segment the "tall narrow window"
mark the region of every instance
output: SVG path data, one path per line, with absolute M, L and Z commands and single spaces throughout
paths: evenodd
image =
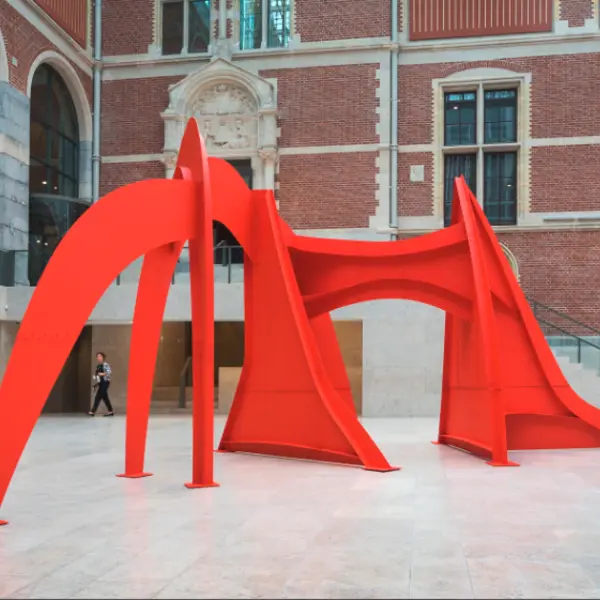
M 269 11 L 268 16 L 268 28 L 267 47 L 285 47 L 289 44 L 290 28 L 290 0 L 268 0 L 268 7 Z
M 65 83 L 61 76 L 48 65 L 42 64 L 33 75 L 31 98 L 30 149 L 30 192 L 64 196 L 72 198 L 79 198 L 79 135 L 75 108 Z
M 262 43 L 262 0 L 240 0 L 241 5 L 240 16 L 240 49 L 244 50 L 260 48 Z
M 35 285 L 58 244 L 68 230 L 87 208 L 87 204 L 79 202 L 79 132 L 76 109 L 66 84 L 60 74 L 47 64 L 42 64 L 36 70 L 32 79 L 30 103 L 30 158 L 29 177 L 30 183 L 28 277 L 31 285 Z
M 240 50 L 257 49 L 262 47 L 277 48 L 286 47 L 289 43 L 291 15 L 290 0 L 240 0 Z M 267 27 L 263 32 L 263 26 Z
M 211 6 L 210 0 L 162 0 L 162 55 L 175 55 L 183 52 L 196 53 L 207 52 L 210 42 L 211 20 L 210 16 Z
M 191 0 L 189 7 L 189 27 L 188 50 L 191 53 L 207 52 L 210 41 L 210 30 L 211 26 L 210 15 L 210 0 Z
M 517 183 L 516 172 L 516 152 L 485 153 L 484 179 L 484 211 L 489 220 L 496 225 L 509 225 L 516 223 L 516 187 Z
M 184 4 L 183 0 L 173 1 L 164 0 L 162 6 L 162 54 L 167 55 L 180 54 L 183 48 L 184 14 Z
M 449 92 L 444 95 L 444 224 L 449 225 L 451 217 L 454 178 L 463 175 L 470 188 L 483 203 L 484 212 L 492 225 L 514 225 L 517 221 L 517 172 L 519 145 L 517 115 L 518 90 L 512 87 L 503 89 L 489 88 L 480 83 L 475 91 Z M 457 153 L 457 147 L 461 147 L 461 154 Z

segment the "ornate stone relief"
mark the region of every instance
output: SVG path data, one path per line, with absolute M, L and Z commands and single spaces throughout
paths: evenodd
M 225 83 L 219 83 L 204 91 L 193 105 L 190 114 L 197 119 L 201 131 L 205 139 L 209 151 L 238 150 L 257 147 L 257 107 L 250 95 L 244 89 Z
M 190 118 L 196 118 L 210 155 L 229 159 L 251 159 L 256 187 L 269 189 L 274 187 L 275 169 L 277 162 L 277 142 L 278 138 L 276 92 L 274 83 L 220 58 L 216 58 L 199 71 L 188 76 L 169 88 L 170 101 L 168 108 L 162 115 L 165 125 L 165 144 L 164 148 L 165 164 L 171 165 L 173 154 L 179 146 L 186 122 Z

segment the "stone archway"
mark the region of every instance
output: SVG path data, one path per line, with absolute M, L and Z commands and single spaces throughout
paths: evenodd
M 504 243 L 500 243 L 500 246 L 505 256 L 506 257 L 513 272 L 518 281 L 520 281 L 520 275 L 518 262 L 515 255 Z
M 189 118 L 196 118 L 207 145 L 209 155 L 231 160 L 251 160 L 254 187 L 260 189 L 274 189 L 278 154 L 278 141 L 276 86 L 274 82 L 260 77 L 225 60 L 219 58 L 169 88 L 169 107 L 161 115 L 165 124 L 164 160 L 168 175 L 171 174 L 186 123 Z

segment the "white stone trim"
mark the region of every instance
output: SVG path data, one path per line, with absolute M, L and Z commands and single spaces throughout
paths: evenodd
M 387 152 L 387 148 L 383 148 L 378 144 L 365 144 L 361 145 L 340 145 L 309 147 L 279 148 L 278 151 L 279 156 L 291 156 L 312 155 L 345 153 L 368 152 L 376 152 L 383 151 Z M 165 159 L 165 154 L 161 153 L 153 154 L 106 155 L 102 157 L 102 164 L 110 164 L 148 162 L 158 161 L 163 162 Z M 234 154 L 232 153 L 226 157 L 236 159 L 251 158 L 243 152 Z
M 9 82 L 10 78 L 9 68 L 8 57 L 4 40 L 1 29 L 0 31 L 0 82 Z
M 577 137 L 544 138 L 533 138 L 528 141 L 528 145 L 532 147 L 544 147 L 567 146 L 592 145 L 596 145 L 600 144 L 600 136 L 581 136 Z
M 43 52 L 36 57 L 32 64 L 28 74 L 26 94 L 29 99 L 31 96 L 31 89 L 33 77 L 36 70 L 41 64 L 46 63 L 52 66 L 63 78 L 72 97 L 77 114 L 80 139 L 81 142 L 92 142 L 92 114 L 88 98 L 82 83 L 76 71 L 68 60 L 64 56 L 54 51 L 50 50 Z
M 502 242 L 499 244 L 518 282 L 520 279 L 520 271 L 518 261 L 514 253 L 510 250 L 506 244 Z
M 157 162 L 164 162 L 164 154 L 160 153 L 161 154 L 138 154 L 124 155 L 102 156 L 101 159 L 102 164 L 121 164 L 134 163 Z
M 43 11 L 32 3 L 25 0 L 5 0 L 14 9 L 37 30 L 61 52 L 87 74 L 92 75 L 92 65 L 91 56 L 83 49 L 61 28 Z
M 4 133 L 0 133 L 0 154 L 9 156 L 26 165 L 29 165 L 30 160 L 29 149 L 26 145 L 21 144 L 17 142 L 11 137 Z
M 287 50 L 269 49 L 262 51 L 243 51 L 235 54 L 235 64 L 246 70 L 257 73 L 265 70 L 310 67 L 342 66 L 350 64 L 378 64 L 389 58 L 389 47 L 378 46 L 374 48 L 358 49 L 344 49 L 337 52 L 316 51 L 304 52 L 296 50 L 292 53 Z M 103 70 L 102 77 L 104 81 L 161 77 L 181 76 L 182 78 L 197 71 L 201 58 L 188 56 L 162 57 L 138 55 L 127 57 L 106 57 L 103 61 Z
M 377 104 L 376 113 L 378 117 L 376 128 L 379 144 L 377 149 L 378 153 L 376 161 L 376 197 L 377 206 L 374 215 L 369 215 L 369 226 L 376 229 L 390 223 L 390 187 L 391 183 L 390 162 L 390 145 L 391 141 L 390 134 L 391 121 L 390 106 L 391 91 L 390 82 L 390 59 L 388 55 L 387 60 L 382 61 L 377 69 L 376 78 L 379 84 L 376 90 Z
M 600 34 L 558 35 L 551 33 L 544 34 L 540 33 L 523 36 L 495 36 L 471 38 L 459 38 L 448 40 L 436 40 L 425 42 L 413 42 L 400 46 L 399 64 L 406 65 L 450 63 L 460 63 L 476 61 L 501 60 L 509 60 L 515 58 L 566 55 L 586 53 L 598 53 Z
M 376 152 L 381 150 L 382 148 L 381 144 L 374 143 L 372 144 L 336 145 L 318 146 L 292 147 L 280 148 L 278 153 L 282 156 L 305 155 L 325 154 L 344 153 L 369 152 Z
M 517 151 L 517 223 L 521 221 L 530 210 L 530 145 L 526 142 L 530 139 L 531 105 L 531 73 L 517 73 L 505 69 L 491 68 L 476 68 L 455 73 L 443 79 L 432 79 L 433 95 L 433 145 L 434 149 L 433 160 L 433 216 L 438 220 L 443 220 L 444 202 L 444 156 L 450 149 L 444 149 L 444 93 L 451 90 L 459 91 L 473 89 L 481 90 L 497 86 L 514 86 L 518 87 L 517 108 L 517 143 L 511 144 Z M 483 177 L 482 150 L 484 145 L 479 131 L 477 149 L 478 158 L 477 165 L 477 190 L 473 190 L 479 201 L 483 202 Z M 483 100 L 478 92 L 478 113 L 482 112 Z M 483 114 L 477 114 L 478 127 L 482 127 Z M 460 147 L 451 149 L 458 152 Z
M 592 145 L 600 145 L 600 136 L 576 136 L 574 137 L 540 138 L 531 138 L 521 142 L 521 146 L 538 147 L 554 147 L 569 146 Z M 412 145 L 403 145 L 399 146 L 399 153 L 414 153 L 435 152 L 436 148 L 434 144 L 416 144 Z

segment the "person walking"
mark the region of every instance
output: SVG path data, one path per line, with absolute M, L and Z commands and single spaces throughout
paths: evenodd
M 108 412 L 105 416 L 109 417 L 115 414 L 108 395 L 108 389 L 110 385 L 111 375 L 111 370 L 110 366 L 106 360 L 106 355 L 102 352 L 98 352 L 96 356 L 97 360 L 97 364 L 94 378 L 95 382 L 94 387 L 96 389 L 96 393 L 92 409 L 88 414 L 94 417 L 102 400 L 107 408 Z

